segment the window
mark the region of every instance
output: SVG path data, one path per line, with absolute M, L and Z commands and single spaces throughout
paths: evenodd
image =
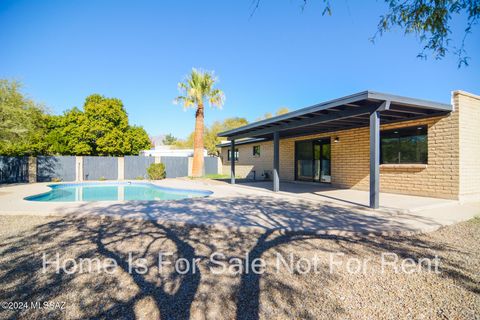
M 253 146 L 253 156 L 259 157 L 260 155 L 260 147 L 258 144 L 257 146 Z
M 227 154 L 227 161 L 230 161 L 231 155 L 231 149 L 228 149 Z M 239 154 L 238 149 L 235 149 L 235 161 L 238 161 L 238 158 Z
M 417 127 L 413 127 L 384 131 L 381 132 L 381 141 L 380 145 L 381 151 L 381 164 L 427 164 L 428 158 L 427 126 L 419 126 Z

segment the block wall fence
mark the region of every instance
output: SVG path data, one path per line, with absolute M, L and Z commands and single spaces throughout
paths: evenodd
M 114 157 L 79 156 L 64 156 L 12 157 L 0 156 L 0 183 L 26 183 L 60 181 L 78 181 L 140 179 L 147 179 L 147 168 L 153 163 L 165 163 L 167 178 L 173 178 L 191 175 L 192 158 L 182 157 L 152 157 L 136 156 Z M 217 157 L 205 157 L 205 174 L 217 174 L 221 172 L 221 160 Z
M 480 97 L 463 91 L 453 91 L 452 96 L 453 112 L 446 116 L 428 118 L 385 125 L 381 125 L 381 130 L 423 125 L 428 125 L 428 164 L 424 165 L 380 165 L 380 191 L 386 192 L 454 199 L 480 198 Z M 280 139 L 280 179 L 288 181 L 294 180 L 295 160 L 295 141 L 332 137 L 331 150 L 331 164 L 332 186 L 364 190 L 369 190 L 369 127 L 360 128 L 284 139 Z M 273 164 L 273 141 L 238 145 L 239 157 L 235 167 L 237 176 L 251 178 L 254 170 L 257 178 L 263 179 L 262 173 L 271 171 Z M 221 151 L 223 173 L 230 173 L 230 162 L 226 160 L 228 147 L 224 147 Z M 260 144 L 261 157 L 253 156 L 252 147 Z M 338 137 L 339 141 L 335 144 L 332 139 Z

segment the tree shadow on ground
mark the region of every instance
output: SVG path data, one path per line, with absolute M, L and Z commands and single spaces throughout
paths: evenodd
M 290 199 L 286 200 L 263 196 L 252 196 L 246 197 L 215 198 L 211 197 L 187 199 L 172 201 L 134 201 L 100 206 L 96 203 L 89 203 L 70 209 L 68 212 L 79 217 L 89 217 L 93 215 L 175 222 L 197 226 L 220 226 L 234 229 L 241 228 L 255 229 L 261 232 L 265 230 L 283 230 L 309 232 L 336 230 L 351 232 L 372 233 L 380 233 L 387 231 L 417 232 L 419 227 L 440 227 L 437 222 L 428 218 L 413 214 L 389 215 L 378 214 L 361 206 L 352 206 L 348 207 L 332 204 Z
M 202 275 L 197 271 L 184 274 L 169 271 L 166 275 L 160 273 L 156 265 L 156 257 L 152 248 L 161 249 L 156 243 L 169 242 L 168 247 L 176 254 L 176 258 L 194 262 L 195 249 L 182 239 L 183 230 L 174 228 L 165 227 L 153 221 L 125 221 L 109 219 L 96 219 L 92 220 L 73 218 L 66 218 L 37 227 L 32 234 L 21 238 L 11 238 L 1 245 L 2 255 L 6 257 L 14 257 L 2 262 L 0 282 L 4 284 L 12 283 L 14 291 L 7 294 L 8 290 L 2 290 L 2 300 L 26 301 L 31 299 L 46 301 L 72 290 L 82 291 L 87 288 L 77 282 L 83 276 L 66 272 L 55 273 L 55 269 L 49 269 L 45 275 L 42 271 L 45 256 L 47 261 L 54 262 L 57 252 L 65 259 L 82 259 L 109 258 L 115 260 L 124 279 L 126 275 L 130 281 L 121 281 L 116 277 L 99 277 L 105 281 L 109 282 L 105 288 L 99 287 L 94 275 L 98 270 L 94 269 L 93 276 L 85 284 L 102 296 L 104 290 L 119 290 L 125 285 L 137 288 L 128 300 L 116 301 L 110 297 L 103 301 L 101 297 L 81 300 L 82 308 L 90 311 L 89 315 L 80 315 L 80 318 L 91 317 L 136 319 L 135 307 L 138 302 L 146 301 L 149 312 L 153 315 L 161 315 L 165 319 L 188 319 L 191 305 Z M 151 271 L 146 275 L 136 271 L 135 262 L 139 259 L 146 259 L 145 264 Z M 159 282 L 152 280 L 152 273 L 157 273 Z M 55 317 L 60 315 L 53 310 L 48 315 Z M 72 270 L 72 263 L 66 269 Z M 129 263 L 129 253 L 133 255 Z
M 302 247 L 312 251 L 336 250 L 353 256 L 360 254 L 353 245 L 361 245 L 364 250 L 374 253 L 386 251 L 393 252 L 402 258 L 425 258 L 439 254 L 441 258 L 456 248 L 444 243 L 437 243 L 421 237 L 382 236 L 344 234 L 334 235 L 315 233 L 316 229 L 331 230 L 335 227 L 345 231 L 374 230 L 392 223 L 383 217 L 354 214 L 351 209 L 333 206 L 314 207 L 307 203 L 296 203 L 268 198 L 228 199 L 176 201 L 161 205 L 151 202 L 112 204 L 102 209 L 102 216 L 96 216 L 90 204 L 84 204 L 81 215 L 72 215 L 39 226 L 28 232 L 2 240 L 0 247 L 1 256 L 0 275 L 0 300 L 15 301 L 39 301 L 60 300 L 69 302 L 67 311 L 43 309 L 36 316 L 44 318 L 142 318 L 154 319 L 223 318 L 258 319 L 262 312 L 263 298 L 285 317 L 315 318 L 315 314 L 303 309 L 295 313 L 290 310 L 301 292 L 294 284 L 251 272 L 251 265 L 247 263 L 275 252 L 294 251 Z M 119 264 L 114 274 L 96 273 L 55 273 L 50 265 L 43 274 L 43 253 L 51 262 L 58 252 L 63 261 L 69 258 L 77 260 L 83 258 L 113 259 Z M 442 265 L 442 276 L 456 279 L 466 289 L 478 294 L 478 284 L 458 261 L 445 259 Z M 245 267 L 241 274 L 212 274 L 210 255 L 218 251 L 225 255 L 222 261 L 238 258 Z M 188 272 L 179 272 L 170 265 L 160 268 L 158 262 L 158 252 L 172 252 L 176 260 L 182 258 L 191 263 Z M 244 226 L 255 227 L 253 232 L 244 232 L 233 227 L 222 229 L 199 225 L 203 218 L 228 225 L 230 214 Z M 342 305 L 334 296 L 318 293 L 327 307 L 342 315 Z M 3 319 L 30 318 L 28 311 L 16 312 L 1 310 Z M 130 256 L 136 260 L 143 259 L 148 271 L 144 273 L 136 269 L 131 270 Z M 323 286 L 333 288 L 336 284 L 335 275 L 329 275 Z M 273 293 L 266 297 L 262 296 L 262 280 Z M 171 223 L 165 222 L 165 217 L 172 217 Z M 333 242 L 335 247 L 326 246 Z

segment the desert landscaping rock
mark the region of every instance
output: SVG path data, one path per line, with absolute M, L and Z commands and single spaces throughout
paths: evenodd
M 4 319 L 34 319 L 47 318 L 80 319 L 93 317 L 104 318 L 151 318 L 233 319 L 300 319 L 476 319 L 480 313 L 480 218 L 443 228 L 433 233 L 414 236 L 352 236 L 303 234 L 299 232 L 269 231 L 262 233 L 246 233 L 209 228 L 165 225 L 153 221 L 100 218 L 58 218 L 1 216 L 0 221 L 0 282 L 0 301 L 65 301 L 65 310 L 0 310 L 0 317 Z M 84 257 L 113 258 L 120 262 L 114 273 L 55 274 L 52 270 L 42 274 L 42 253 L 52 256 L 57 251 L 63 259 Z M 225 254 L 225 259 L 236 257 L 241 259 L 260 257 L 267 263 L 266 272 L 259 276 L 252 274 L 213 274 L 209 257 L 215 251 Z M 425 267 L 411 274 L 397 273 L 388 266 L 383 273 L 380 257 L 382 253 L 395 254 L 404 259 L 439 258 L 439 273 L 429 272 Z M 198 259 L 196 274 L 177 274 L 171 267 L 157 268 L 156 259 L 158 251 L 172 251 L 179 257 Z M 290 272 L 284 267 L 277 273 L 275 267 L 277 255 L 297 261 L 318 258 L 317 270 L 304 273 L 300 270 Z M 147 274 L 129 274 L 125 267 L 129 251 L 147 259 L 150 268 Z M 367 271 L 350 274 L 345 267 L 351 258 L 369 261 Z M 332 273 L 328 267 L 331 254 L 336 254 L 334 259 L 338 266 Z

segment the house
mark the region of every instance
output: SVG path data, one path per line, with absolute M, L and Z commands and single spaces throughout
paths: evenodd
M 144 156 L 165 157 L 193 157 L 194 151 L 194 149 L 176 149 L 169 145 L 158 145 L 153 148 L 154 149 L 140 151 L 140 155 Z M 204 149 L 203 155 L 206 157 L 208 156 L 208 152 Z
M 281 180 L 292 181 L 305 181 L 328 184 L 334 187 L 370 190 L 370 207 L 379 208 L 379 191 L 386 192 L 462 200 L 480 197 L 480 96 L 462 91 L 453 91 L 451 104 L 447 104 L 371 91 L 365 91 L 336 99 L 220 133 L 219 137 L 225 137 L 231 142 L 220 145 L 224 173 L 231 172 L 231 182 L 235 184 L 235 176 L 259 179 L 273 179 L 273 191 L 279 191 Z
M 150 137 L 151 143 L 152 141 L 153 148 L 148 150 L 142 150 L 139 155 L 143 156 L 164 157 L 193 157 L 194 149 L 178 149 L 171 145 L 165 145 L 164 143 L 165 135 L 160 135 L 158 136 L 154 136 Z M 208 156 L 208 152 L 204 148 L 204 157 Z

